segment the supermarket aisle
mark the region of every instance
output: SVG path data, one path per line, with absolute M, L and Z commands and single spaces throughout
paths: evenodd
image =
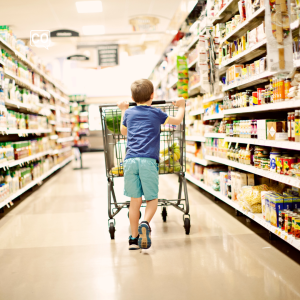
M 158 212 L 153 223 L 153 247 L 147 252 L 127 251 L 127 241 L 129 230 L 127 212 L 123 211 L 116 219 L 117 232 L 115 241 L 110 241 L 107 224 L 106 183 L 103 154 L 85 154 L 84 159 L 85 166 L 90 166 L 89 170 L 73 171 L 71 164 L 49 180 L 38 190 L 0 220 L 0 299 L 19 300 L 53 300 L 146 299 L 262 299 L 300 299 L 299 277 L 300 273 L 298 264 L 290 259 L 250 230 L 247 226 L 255 228 L 256 224 L 243 223 L 229 214 L 220 202 L 215 203 L 204 196 L 190 184 L 191 212 L 192 227 L 190 237 L 184 234 L 181 214 L 172 208 L 168 208 L 168 223 L 163 223 Z M 176 177 L 163 175 L 161 185 L 161 196 L 174 197 Z M 116 182 L 118 196 L 122 195 L 122 185 Z

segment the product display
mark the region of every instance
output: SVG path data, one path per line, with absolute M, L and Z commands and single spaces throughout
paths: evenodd
M 200 182 L 204 179 L 204 187 L 210 191 L 218 192 L 227 197 L 228 191 L 222 183 L 231 181 L 231 174 L 227 172 L 228 166 L 236 166 L 232 179 L 235 180 L 235 173 L 245 174 L 237 169 L 249 170 L 249 176 L 264 176 L 296 187 L 300 187 L 298 154 L 300 138 L 299 132 L 300 108 L 299 97 L 300 75 L 298 70 L 293 70 L 294 66 L 291 62 L 291 51 L 294 51 L 294 59 L 298 59 L 299 32 L 293 31 L 294 41 L 291 40 L 290 23 L 298 20 L 297 10 L 298 4 L 283 1 L 280 8 L 274 1 L 269 3 L 261 1 L 212 1 L 205 9 L 205 15 L 201 14 L 191 31 L 199 38 L 190 38 L 189 43 L 185 42 L 190 36 L 183 37 L 168 57 L 186 56 L 188 60 L 190 88 L 188 93 L 198 97 L 188 99 L 186 112 L 187 128 L 187 172 Z M 251 190 L 241 188 L 248 185 L 254 186 L 254 178 L 250 185 L 244 175 L 236 175 L 241 178 L 239 208 L 256 214 L 261 212 L 261 202 L 249 203 L 248 198 L 256 199 L 253 195 L 261 185 Z M 275 191 L 283 194 L 283 191 L 274 190 L 275 183 L 262 192 Z M 229 199 L 237 200 L 238 193 L 233 195 L 231 190 Z M 209 165 L 216 163 L 222 164 L 217 166 Z M 300 65 L 295 61 L 295 67 Z M 257 199 L 261 200 L 260 193 Z

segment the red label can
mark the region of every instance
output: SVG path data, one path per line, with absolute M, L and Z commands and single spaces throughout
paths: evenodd
M 257 88 L 258 100 L 258 105 L 260 105 L 262 104 L 261 101 L 262 103 L 261 98 L 261 93 L 266 90 L 263 88 Z
M 289 175 L 289 170 L 293 169 L 292 168 L 292 164 L 295 163 L 296 159 L 293 157 L 284 157 L 283 160 L 283 174 L 288 175 Z

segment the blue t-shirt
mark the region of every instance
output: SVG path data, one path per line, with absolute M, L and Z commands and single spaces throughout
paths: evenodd
M 139 157 L 144 157 L 156 159 L 159 163 L 160 139 L 160 128 L 161 124 L 166 124 L 168 117 L 168 115 L 160 109 L 149 106 L 144 106 L 140 105 L 126 110 L 123 119 L 123 124 L 121 124 L 127 128 L 127 151 L 125 159 Z

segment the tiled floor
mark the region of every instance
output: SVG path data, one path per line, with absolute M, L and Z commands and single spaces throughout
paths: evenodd
M 182 214 L 172 207 L 168 207 L 168 219 L 166 223 L 161 222 L 160 207 L 152 223 L 152 233 L 153 246 L 147 251 L 128 251 L 129 224 L 126 209 L 116 217 L 116 239 L 111 241 L 108 233 L 107 198 L 107 183 L 104 171 L 104 161 L 103 154 L 96 153 L 84 155 L 84 163 L 90 169 L 73 171 L 71 164 L 62 170 L 8 213 L 4 215 L 0 221 L 0 300 L 65 300 L 162 299 L 166 300 L 187 299 L 247 299 L 251 300 L 270 299 L 300 299 L 300 269 L 297 260 L 298 252 L 281 241 L 270 242 L 265 239 L 267 232 L 256 224 L 246 222 L 245 217 L 234 217 L 232 209 L 220 201 L 216 202 L 207 198 L 199 189 L 189 184 L 189 195 L 191 203 L 191 234 L 186 237 L 183 227 Z M 176 198 L 177 190 L 177 179 L 172 176 L 161 176 L 160 198 Z M 116 193 L 119 200 L 126 200 L 123 195 L 122 178 L 115 182 Z M 296 256 L 295 260 L 290 259 L 289 255 Z

